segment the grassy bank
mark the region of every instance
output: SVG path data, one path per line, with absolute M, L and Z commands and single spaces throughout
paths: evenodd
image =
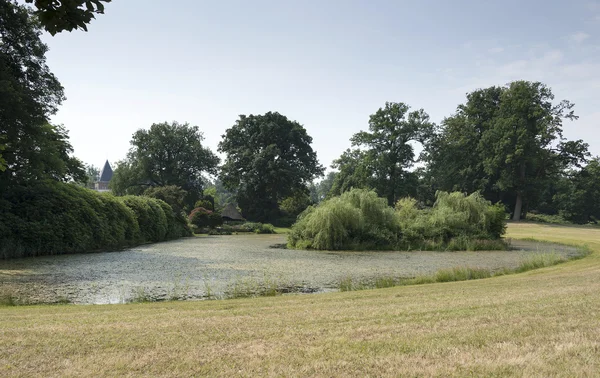
M 107 306 L 36 306 L 0 308 L 0 376 L 92 376 L 139 375 L 187 376 L 196 375 L 229 376 L 283 375 L 288 376 L 436 375 L 445 376 L 517 375 L 534 376 L 594 376 L 600 368 L 600 229 L 510 224 L 507 235 L 513 238 L 533 238 L 561 243 L 586 245 L 595 252 L 586 258 L 524 273 L 477 280 L 316 295 L 196 302 L 176 302 Z

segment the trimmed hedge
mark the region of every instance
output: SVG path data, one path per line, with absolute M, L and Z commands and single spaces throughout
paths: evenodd
M 103 194 L 71 184 L 50 181 L 24 186 L 12 187 L 0 196 L 0 258 L 63 254 L 120 249 L 148 242 L 156 242 L 191 235 L 184 217 L 175 215 L 170 206 L 163 201 L 147 197 L 115 197 L 109 194 Z

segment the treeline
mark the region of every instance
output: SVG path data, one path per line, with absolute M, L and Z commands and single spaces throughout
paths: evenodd
M 370 188 L 387 199 L 390 206 L 403 197 L 415 197 L 422 206 L 432 206 L 438 191 L 480 192 L 486 200 L 505 205 L 514 220 L 520 220 L 528 214 L 544 213 L 556 215 L 560 219 L 577 223 L 597 222 L 600 217 L 600 173 L 598 158 L 590 159 L 587 143 L 581 140 L 569 141 L 563 137 L 563 121 L 577 120 L 572 103 L 567 101 L 555 102 L 551 89 L 539 82 L 517 81 L 504 86 L 480 89 L 467 94 L 467 101 L 457 107 L 456 113 L 446 118 L 438 126 L 431 122 L 424 110 L 413 111 L 404 103 L 388 103 L 369 118 L 369 131 L 356 133 L 351 139 L 353 149 L 348 149 L 333 164 L 334 172 L 321 182 L 311 187 L 311 198 L 318 200 L 340 194 L 352 188 Z M 424 148 L 420 155 L 415 157 L 414 141 Z

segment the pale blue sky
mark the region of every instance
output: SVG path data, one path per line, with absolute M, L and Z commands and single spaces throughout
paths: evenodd
M 45 34 L 44 41 L 49 45 L 48 64 L 65 87 L 67 99 L 53 120 L 68 127 L 77 158 L 100 167 L 107 158 L 113 163 L 125 157 L 133 132 L 157 122 L 178 120 L 200 126 L 206 137 L 205 144 L 215 150 L 226 128 L 231 127 L 239 114 L 257 114 L 275 110 L 304 125 L 314 140 L 313 147 L 326 167 L 350 145 L 350 135 L 368 127 L 368 117 L 387 101 L 407 103 L 414 108 L 424 108 L 436 123 L 453 113 L 468 91 L 520 79 L 541 81 L 552 87 L 557 99 L 571 99 L 580 120 L 565 123 L 565 137 L 587 141 L 593 154 L 600 155 L 600 10 L 600 1 L 341 1 L 285 1 L 113 0 L 89 27 L 89 32 L 62 33 L 54 37 Z

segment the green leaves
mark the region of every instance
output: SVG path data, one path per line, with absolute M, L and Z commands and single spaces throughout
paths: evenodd
M 302 125 L 276 112 L 269 112 L 263 115 L 241 115 L 232 128 L 227 130 L 219 146 L 219 151 L 228 155 L 221 169 L 221 180 L 228 189 L 238 189 L 238 202 L 246 218 L 258 221 L 271 220 L 278 215 L 278 202 L 290 196 L 299 190 L 303 192 L 314 177 L 322 175 L 323 168 L 318 162 L 316 154 L 311 147 L 312 139 Z
M 95 18 L 95 14 L 104 14 L 104 3 L 108 3 L 112 0 L 26 0 L 27 3 L 33 3 L 37 9 L 35 12 L 44 28 L 51 34 L 54 35 L 65 30 L 70 31 L 77 29 L 81 29 L 87 32 L 87 25 Z
M 398 198 L 412 193 L 408 193 L 406 187 L 410 174 L 407 170 L 415 163 L 415 155 L 412 142 L 426 143 L 431 137 L 434 129 L 434 124 L 430 122 L 429 117 L 422 109 L 409 113 L 410 107 L 403 103 L 395 103 L 387 102 L 384 108 L 380 108 L 376 113 L 370 116 L 369 127 L 369 132 L 362 131 L 355 134 L 351 139 L 352 145 L 363 149 L 348 150 L 344 152 L 340 158 L 335 161 L 333 167 L 340 170 L 332 189 L 336 195 L 353 188 L 375 188 L 377 193 L 387 198 L 390 205 L 394 203 Z
M 515 206 L 516 219 L 520 218 L 521 206 L 533 205 L 546 185 L 559 173 L 570 166 L 577 166 L 588 157 L 587 144 L 582 141 L 565 141 L 562 132 L 562 122 L 566 119 L 570 120 L 577 119 L 573 111 L 573 104 L 565 100 L 553 105 L 554 96 L 548 87 L 538 82 L 516 81 L 505 87 L 492 87 L 475 91 L 467 95 L 467 102 L 459 106 L 455 115 L 444 120 L 442 130 L 434 137 L 431 145 L 426 147 L 431 170 L 443 189 L 469 191 L 482 190 L 487 198 L 503 198 L 505 202 Z
M 212 151 L 202 145 L 203 135 L 197 126 L 191 126 L 187 123 L 181 124 L 177 122 L 165 123 L 152 124 L 149 130 L 140 129 L 132 135 L 131 148 L 125 160 L 119 163 L 111 182 L 112 189 L 118 194 L 141 194 L 145 189 L 150 187 L 176 185 L 188 192 L 184 203 L 190 207 L 201 197 L 205 179 L 201 176 L 205 173 L 215 174 L 219 159 Z

